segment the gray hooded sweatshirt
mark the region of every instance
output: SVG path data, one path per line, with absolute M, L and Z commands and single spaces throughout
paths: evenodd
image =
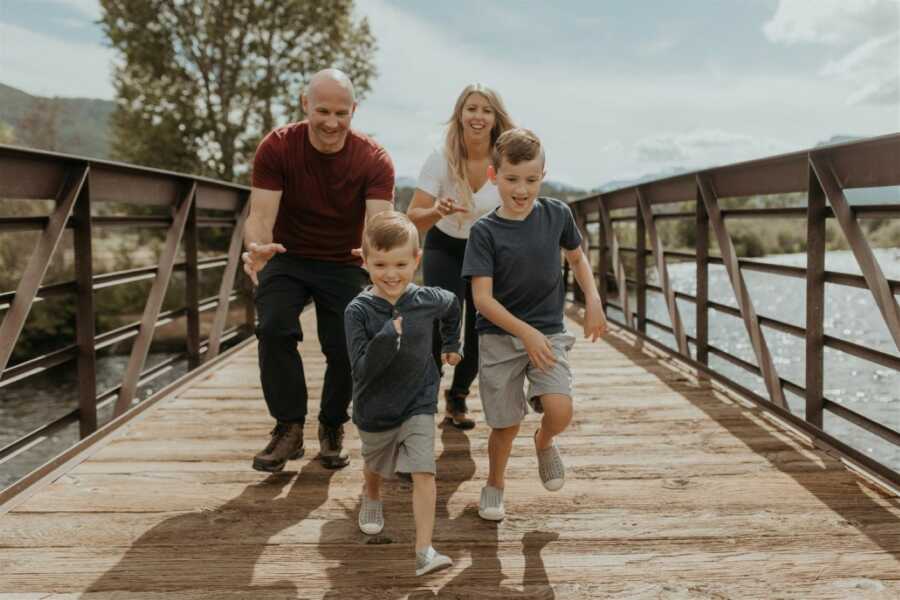
M 353 381 L 353 422 L 360 430 L 370 432 L 385 431 L 399 426 L 412 415 L 436 413 L 440 375 L 432 354 L 435 321 L 439 320 L 442 339 L 442 353 L 460 353 L 460 308 L 455 294 L 441 288 L 410 285 L 394 305 L 372 293 L 371 286 L 352 300 L 345 310 L 345 331 Z M 392 321 L 402 315 L 402 334 L 398 335 Z

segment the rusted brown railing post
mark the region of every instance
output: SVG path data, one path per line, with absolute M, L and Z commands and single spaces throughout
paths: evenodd
M 696 360 L 703 365 L 708 365 L 708 309 L 708 289 L 709 279 L 708 272 L 709 240 L 709 223 L 708 216 L 701 197 L 699 188 L 695 188 L 695 211 L 696 241 L 695 245 L 696 279 L 696 302 L 695 306 L 696 336 Z
M 646 277 L 646 234 L 645 227 L 637 201 L 635 201 L 636 213 L 635 211 L 636 252 L 635 256 L 636 282 L 637 329 L 641 334 L 646 334 L 646 302 L 647 298 Z
M 651 205 L 650 205 L 639 186 L 635 188 L 638 205 L 638 221 L 643 222 L 649 236 L 660 284 L 666 304 L 677 348 L 683 356 L 691 357 L 680 313 L 670 281 L 663 246 L 658 234 Z
M 79 409 L 79 432 L 82 439 L 97 430 L 96 367 L 95 332 L 96 328 L 94 302 L 93 279 L 92 228 L 90 193 L 90 185 L 91 177 L 89 172 L 88 177 L 76 201 L 74 212 L 74 253 L 77 306 L 76 321 L 77 366 Z
M 88 165 L 65 170 L 56 199 L 56 205 L 26 266 L 16 290 L 15 296 L 0 325 L 0 376 L 6 368 L 35 298 L 41 282 L 63 235 L 67 221 L 71 215 L 76 201 L 86 181 L 89 171 Z
M 131 403 L 137 388 L 153 337 L 156 324 L 172 274 L 179 242 L 183 235 L 190 207 L 195 201 L 197 185 L 194 181 L 188 191 L 173 208 L 173 221 L 167 233 L 166 242 L 161 254 L 158 264 L 157 276 L 154 281 L 145 306 L 138 336 L 135 339 L 114 411 L 115 416 L 123 414 Z
M 200 328 L 199 295 L 198 242 L 197 209 L 197 202 L 192 202 L 189 208 L 184 235 L 185 263 L 185 296 L 186 318 L 186 345 L 189 371 L 200 365 L 200 347 L 201 343 Z
M 226 323 L 229 310 L 230 298 L 237 273 L 242 271 L 242 262 L 240 257 L 243 244 L 243 231 L 249 212 L 249 203 L 245 200 L 244 204 L 237 209 L 235 223 L 231 236 L 226 267 L 224 271 L 219 291 L 217 308 L 209 334 L 209 342 L 204 361 L 210 360 L 219 354 L 222 334 Z M 247 315 L 248 323 L 252 326 L 251 316 Z M 247 306 L 252 306 L 252 297 Z
M 578 229 L 582 236 L 583 241 L 582 248 L 589 248 L 589 237 L 586 225 L 586 221 L 583 204 L 574 206 L 574 215 Z M 571 284 L 569 284 L 571 271 L 566 260 L 566 271 L 565 280 L 567 285 L 571 285 L 573 294 L 573 298 L 577 303 L 584 304 L 585 299 L 584 295 L 573 274 Z
M 820 429 L 823 425 L 823 383 L 824 363 L 823 359 L 824 339 L 825 269 L 826 234 L 826 200 L 823 190 L 810 165 L 809 174 L 807 217 L 806 297 L 805 338 L 805 381 L 806 393 L 805 416 L 806 421 Z
M 780 378 L 777 372 L 748 289 L 744 280 L 734 246 L 727 231 L 718 203 L 718 197 L 704 174 L 697 174 L 696 179 L 703 201 L 716 235 L 722 257 L 740 313 L 752 345 L 756 359 L 771 401 L 779 407 L 787 408 Z
M 608 280 L 607 278 L 609 270 L 608 262 L 608 245 L 602 220 L 601 213 L 601 205 L 602 200 L 599 197 L 596 201 L 597 217 L 596 222 L 598 235 L 597 242 L 597 268 L 595 272 L 599 274 L 597 280 L 598 289 L 604 309 L 607 312 L 608 290 Z

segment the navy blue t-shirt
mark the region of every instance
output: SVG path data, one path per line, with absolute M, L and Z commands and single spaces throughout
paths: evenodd
M 538 197 L 529 215 L 523 221 L 502 218 L 496 209 L 479 219 L 473 224 L 466 248 L 462 276 L 468 279 L 479 276 L 493 277 L 493 295 L 511 314 L 545 334 L 564 332 L 563 316 L 565 291 L 560 262 L 560 249 L 573 250 L 581 245 L 582 239 L 569 206 L 557 199 Z M 475 328 L 480 333 L 509 334 L 478 313 Z

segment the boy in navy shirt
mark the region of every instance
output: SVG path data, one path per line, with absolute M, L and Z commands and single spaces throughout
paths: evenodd
M 540 479 L 547 490 L 557 491 L 564 485 L 565 467 L 553 439 L 569 425 L 573 413 L 571 372 L 566 358 L 576 339 L 564 328 L 564 289 L 560 260 L 561 248 L 585 296 L 586 308 L 584 335 L 594 341 L 606 332 L 606 321 L 590 264 L 581 247 L 582 238 L 569 207 L 559 200 L 537 196 L 544 176 L 545 157 L 538 136 L 526 129 L 511 129 L 500 135 L 492 152 L 489 177 L 497 185 L 502 205 L 476 222 L 472 228 L 464 259 L 463 276 L 471 279 L 474 302 L 478 310 L 476 329 L 479 334 L 479 387 L 486 421 L 492 430 L 489 441 L 489 476 L 480 498 L 479 515 L 486 520 L 501 520 L 505 516 L 503 497 L 505 471 L 512 445 L 529 405 L 544 416 L 534 438 Z M 523 388 L 526 378 L 530 386 L 526 396 Z

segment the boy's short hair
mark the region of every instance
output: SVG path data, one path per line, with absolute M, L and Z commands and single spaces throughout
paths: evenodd
M 544 154 L 541 141 L 533 131 L 523 128 L 514 128 L 506 131 L 499 136 L 491 152 L 491 160 L 495 169 L 500 169 L 502 159 L 513 165 L 532 160 L 539 156 L 543 159 Z
M 399 247 L 411 244 L 416 251 L 419 247 L 419 235 L 416 227 L 404 213 L 392 210 L 388 210 L 379 213 L 372 217 L 366 225 L 362 243 L 362 252 L 365 257 L 370 249 L 376 249 L 382 251 L 389 251 Z

